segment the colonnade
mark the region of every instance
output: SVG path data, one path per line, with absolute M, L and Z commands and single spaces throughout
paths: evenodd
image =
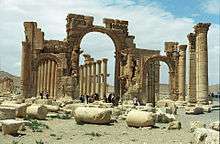
M 96 93 L 97 94 L 99 95 L 102 100 L 105 95 L 106 97 L 107 89 L 107 76 L 108 78 L 107 69 L 107 62 L 108 60 L 104 58 L 102 60 L 98 60 L 95 62 L 94 63 L 94 59 L 89 57 L 85 57 L 85 64 L 80 66 L 80 71 L 79 69 L 80 77 L 80 95 L 88 95 L 90 96 Z
M 38 94 L 36 95 L 39 95 L 39 93 L 47 91 L 50 97 L 52 98 L 56 96 L 56 87 L 57 71 L 57 63 L 55 61 L 51 60 L 48 60 L 41 62 L 38 67 L 37 74 L 37 90 Z
M 194 103 L 192 102 L 197 102 L 201 104 L 208 104 L 208 52 L 207 35 L 209 28 L 211 24 L 209 23 L 198 23 L 198 24 L 194 26 L 194 33 L 190 33 L 188 36 L 190 52 L 190 69 L 189 74 L 190 72 L 189 79 L 189 102 Z

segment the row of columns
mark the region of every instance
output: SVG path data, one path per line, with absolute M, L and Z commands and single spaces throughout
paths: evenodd
M 207 104 L 208 102 L 208 52 L 207 35 L 209 28 L 211 24 L 209 23 L 198 23 L 198 24 L 194 26 L 194 33 L 190 33 L 188 36 L 190 52 L 190 62 L 189 89 L 189 102 L 193 103 L 197 102 L 203 104 Z
M 80 95 L 92 95 L 96 93 L 99 94 L 101 99 L 103 99 L 105 95 L 106 97 L 107 91 L 107 76 L 108 78 L 107 69 L 107 59 L 103 59 L 101 60 L 97 60 L 95 63 L 93 60 L 87 61 L 85 61 L 85 64 L 80 66 Z
M 38 74 L 37 79 L 37 90 L 38 94 L 36 95 L 39 95 L 39 93 L 47 91 L 50 97 L 52 98 L 56 96 L 56 87 L 57 71 L 57 65 L 55 61 L 51 60 L 47 60 L 43 62 L 38 66 L 37 76 Z

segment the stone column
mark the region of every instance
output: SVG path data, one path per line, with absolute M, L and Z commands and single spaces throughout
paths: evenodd
M 91 82 L 92 80 L 91 86 L 91 90 L 92 88 L 91 93 L 94 94 L 96 93 L 96 64 L 94 61 L 92 64 L 92 79 Z
M 46 88 L 49 94 L 49 96 L 51 96 L 50 89 L 50 79 L 51 75 L 50 68 L 50 60 L 48 60 L 47 63 L 47 87 Z
M 83 95 L 83 81 L 84 83 L 83 78 L 83 67 L 84 69 L 83 65 L 81 65 L 79 71 L 80 79 L 79 83 L 80 81 L 80 95 Z
M 83 94 L 86 95 L 87 93 L 87 64 L 84 65 L 83 73 L 84 77 L 83 90 Z
M 201 104 L 207 104 L 208 102 L 208 51 L 207 38 L 207 34 L 209 29 L 210 23 L 200 23 L 196 25 L 195 24 L 194 28 L 196 36 L 196 75 L 196 92 L 197 102 Z
M 41 83 L 41 66 L 39 64 L 38 69 L 38 76 L 37 89 L 37 95 L 39 95 L 41 91 L 41 87 L 40 89 Z
M 50 87 L 51 97 L 55 98 L 54 97 L 54 91 L 55 87 L 54 83 L 55 77 L 55 63 L 53 60 L 51 63 L 51 82 L 49 83 L 51 83 Z
M 100 95 L 101 89 L 101 60 L 97 60 L 96 64 L 97 62 L 97 73 L 96 71 L 97 75 L 96 86 L 96 93 Z
M 179 72 L 178 77 L 179 87 L 178 85 L 179 89 L 179 101 L 185 101 L 185 92 L 186 76 L 186 51 L 187 45 L 180 45 L 179 48 L 179 56 L 178 71 Z
M 196 38 L 194 33 L 191 33 L 187 35 L 187 36 L 189 43 L 189 92 L 188 97 L 189 95 L 188 102 L 192 103 L 196 103 L 196 46 L 195 41 L 196 43 Z
M 87 95 L 91 95 L 91 66 L 92 66 L 90 62 L 89 62 L 87 66 Z
M 100 98 L 103 99 L 104 97 L 105 95 L 106 97 L 107 80 L 107 63 L 108 59 L 104 59 L 106 58 L 102 59 L 102 76 L 101 87 L 101 91 Z
M 31 48 L 30 48 L 28 43 L 26 42 L 22 42 L 22 56 L 21 73 L 21 85 L 22 95 L 27 98 L 28 97 L 32 96 L 31 95 L 30 86 L 31 88 L 31 75 L 32 77 L 31 63 L 32 59 L 31 54 L 32 53 Z

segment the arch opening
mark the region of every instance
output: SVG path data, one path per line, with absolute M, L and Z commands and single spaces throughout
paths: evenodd
M 115 57 L 116 46 L 114 40 L 107 34 L 97 31 L 99 32 L 89 32 L 84 35 L 81 40 L 80 45 L 80 49 L 82 52 L 80 55 L 79 59 L 79 63 L 80 65 L 84 65 L 86 63 L 85 58 L 83 55 L 86 54 L 90 55 L 94 62 L 96 66 L 96 77 L 94 81 L 92 77 L 92 79 L 91 81 L 101 82 L 102 83 L 104 79 L 101 77 L 99 80 L 98 73 L 98 64 L 97 66 L 98 61 L 96 60 L 100 60 L 107 59 L 107 75 L 108 73 L 107 81 L 107 85 L 106 90 L 107 88 L 107 93 L 114 93 L 115 73 Z M 103 70 L 103 68 L 101 71 L 102 74 Z M 100 64 L 103 66 L 103 63 Z

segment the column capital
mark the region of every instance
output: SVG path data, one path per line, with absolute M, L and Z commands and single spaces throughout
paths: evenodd
M 97 60 L 96 62 L 97 64 L 101 64 L 102 61 L 101 60 Z
M 199 23 L 197 24 L 193 27 L 196 34 L 201 33 L 207 33 L 211 24 L 212 23 Z
M 103 58 L 102 60 L 103 62 L 107 62 L 109 60 L 107 58 Z
M 189 33 L 187 36 L 188 40 L 190 44 L 195 43 L 196 39 L 196 37 L 195 33 Z
M 186 51 L 187 47 L 187 45 L 179 45 L 179 51 Z

